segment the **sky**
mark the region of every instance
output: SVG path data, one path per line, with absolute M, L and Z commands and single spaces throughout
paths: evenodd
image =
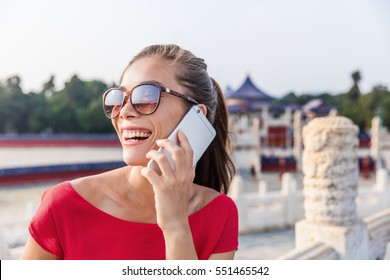
M 333 94 L 345 92 L 352 86 L 351 72 L 359 70 L 362 77 L 360 87 L 363 92 L 368 92 L 376 85 L 390 86 L 390 1 L 385 0 L 192 0 L 8 0 L 0 0 L 0 83 L 13 75 L 19 75 L 22 79 L 22 88 L 26 91 L 39 91 L 50 75 L 54 75 L 57 89 L 61 89 L 74 74 L 85 80 L 98 79 L 110 84 L 118 81 L 121 74 L 130 59 L 146 46 L 157 43 L 162 44 L 174 43 L 205 59 L 210 75 L 216 79 L 224 89 L 228 86 L 236 89 L 242 84 L 248 74 L 257 86 L 273 97 L 280 97 L 290 92 L 298 94 L 327 92 Z

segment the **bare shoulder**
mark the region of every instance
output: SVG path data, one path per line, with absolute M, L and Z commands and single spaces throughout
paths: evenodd
M 196 189 L 195 194 L 190 204 L 191 206 L 192 211 L 191 212 L 193 213 L 199 210 L 211 202 L 221 194 L 221 193 L 213 189 L 204 186 L 196 185 L 195 191 Z
M 79 194 L 86 199 L 91 202 L 101 199 L 101 197 L 111 185 L 110 182 L 112 182 L 122 170 L 120 169 L 117 169 L 95 175 L 80 178 L 70 181 L 70 183 L 75 190 Z
M 221 193 L 211 188 L 203 186 L 199 186 L 198 191 L 199 191 L 199 195 L 204 197 L 204 198 L 210 202 L 215 198 L 221 194 Z

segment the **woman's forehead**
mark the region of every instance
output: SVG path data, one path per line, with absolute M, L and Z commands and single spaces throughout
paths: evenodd
M 135 86 L 142 83 L 150 81 L 154 81 L 160 84 L 173 90 L 180 91 L 184 90 L 183 89 L 176 80 L 176 69 L 173 65 L 158 57 L 154 56 L 150 56 L 139 59 L 130 65 L 125 71 L 120 85 L 122 89 L 131 90 Z

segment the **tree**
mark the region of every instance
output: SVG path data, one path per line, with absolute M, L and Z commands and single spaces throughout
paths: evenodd
M 285 95 L 285 96 L 280 99 L 282 100 L 280 100 L 282 104 L 297 104 L 298 102 L 298 98 L 295 94 L 294 92 L 291 92 Z
M 358 84 L 359 83 L 361 79 L 361 75 L 359 71 L 356 71 L 352 73 L 351 76 L 353 80 L 353 85 L 350 90 L 349 90 L 347 94 L 348 98 L 354 101 L 358 99 L 360 96 L 361 95 L 360 90 Z
M 10 94 L 15 95 L 19 95 L 23 94 L 23 92 L 21 86 L 21 78 L 18 76 L 16 75 L 11 77 L 6 80 L 6 87 L 7 87 Z
M 55 78 L 54 75 L 51 75 L 48 81 L 45 83 L 44 84 L 42 88 L 41 93 L 47 96 L 51 96 L 55 90 L 55 81 L 54 83 Z

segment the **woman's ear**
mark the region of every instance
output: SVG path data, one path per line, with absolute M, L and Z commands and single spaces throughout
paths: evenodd
M 199 107 L 204 115 L 205 116 L 207 116 L 207 109 L 206 105 L 202 104 L 198 104 L 197 106 Z

